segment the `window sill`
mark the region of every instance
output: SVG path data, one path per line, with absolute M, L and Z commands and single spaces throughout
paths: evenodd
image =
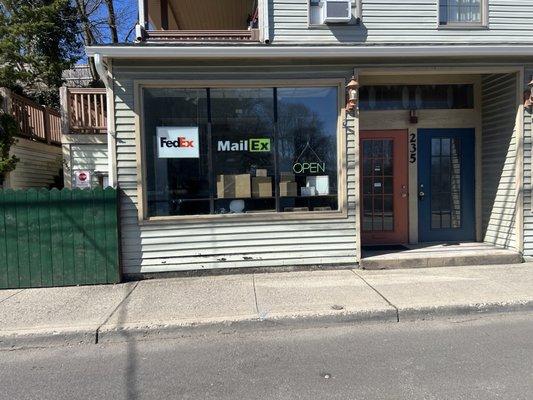
M 164 224 L 212 222 L 254 221 L 257 222 L 280 221 L 303 220 L 323 220 L 348 218 L 347 211 L 340 211 L 306 212 L 288 212 L 284 213 L 268 212 L 262 212 L 243 214 L 227 214 L 184 216 L 152 217 L 138 220 L 140 226 L 159 224 Z
M 441 25 L 439 24 L 437 28 L 439 30 L 489 30 L 489 26 L 485 24 L 473 23 L 471 24 L 455 24 Z
M 308 24 L 308 29 L 311 30 L 332 30 L 332 28 L 345 27 L 357 27 L 361 25 L 360 22 L 350 22 L 348 23 L 327 24 Z

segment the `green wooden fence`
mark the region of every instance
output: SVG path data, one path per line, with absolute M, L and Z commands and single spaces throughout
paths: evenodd
M 14 288 L 60 286 L 112 283 L 120 281 L 118 249 L 118 198 L 116 189 L 108 189 L 79 190 L 58 189 L 0 190 L 0 288 Z

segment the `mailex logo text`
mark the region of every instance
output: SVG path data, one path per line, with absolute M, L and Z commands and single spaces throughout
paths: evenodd
M 236 141 L 225 140 L 219 140 L 217 146 L 217 150 L 221 152 L 243 152 L 247 151 L 252 152 L 267 152 L 271 151 L 271 142 L 269 138 L 254 138 L 252 139 Z

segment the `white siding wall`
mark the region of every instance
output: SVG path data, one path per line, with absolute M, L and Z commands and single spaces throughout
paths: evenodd
M 20 160 L 15 170 L 9 173 L 5 186 L 5 188 L 19 189 L 47 187 L 54 182 L 54 178 L 59 174 L 62 166 L 62 161 L 61 148 L 43 143 L 20 138 L 17 138 L 18 142 L 11 148 L 11 153 L 17 156 Z
M 270 19 L 271 37 L 274 43 L 293 42 L 328 43 L 349 42 L 384 43 L 454 43 L 458 42 L 477 43 L 490 43 L 533 42 L 533 0 L 489 0 L 489 29 L 460 30 L 454 29 L 437 29 L 437 8 L 438 0 L 363 0 L 362 22 L 361 26 L 349 25 L 340 25 L 323 28 L 308 28 L 307 4 L 309 0 L 270 0 Z
M 515 74 L 496 74 L 483 77 L 482 82 L 482 192 L 482 228 L 483 238 L 485 242 L 508 248 L 517 248 L 516 227 L 516 221 L 517 193 L 516 189 L 517 135 L 516 119 L 517 111 L 516 101 L 517 85 L 517 78 Z
M 93 185 L 98 185 L 98 174 L 102 174 L 107 175 L 108 171 L 108 164 L 107 135 L 97 135 L 72 134 L 68 135 L 63 135 L 62 140 L 64 157 L 67 163 L 65 170 L 65 183 L 66 187 L 71 187 L 73 176 L 72 172 L 76 170 L 89 170 L 93 172 L 91 179 Z
M 350 68 L 340 67 L 304 68 L 300 67 L 272 68 L 258 66 L 238 67 L 217 67 L 201 66 L 185 67 L 137 62 L 117 62 L 112 66 L 115 77 L 115 116 L 117 140 L 117 164 L 118 182 L 122 192 L 121 209 L 122 262 L 125 273 L 151 272 L 217 268 L 298 265 L 346 264 L 356 262 L 356 195 L 355 133 L 352 129 L 347 132 L 347 143 L 341 144 L 347 147 L 347 163 L 348 217 L 330 220 L 274 221 L 253 222 L 212 220 L 189 223 L 155 223 L 139 224 L 137 210 L 137 182 L 134 107 L 134 79 L 160 79 L 164 83 L 170 80 L 190 79 L 253 79 L 259 81 L 267 78 L 348 78 L 351 74 Z
M 532 155 L 533 133 L 533 117 L 532 108 L 530 107 L 524 109 L 524 255 L 531 257 L 533 256 L 533 221 L 532 198 Z M 533 74 L 533 66 L 526 67 L 524 87 L 527 90 L 527 85 L 530 81 Z

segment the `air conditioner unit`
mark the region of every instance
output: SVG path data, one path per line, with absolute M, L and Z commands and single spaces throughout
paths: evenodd
M 346 23 L 351 21 L 352 17 L 352 4 L 351 0 L 322 0 L 321 4 L 323 13 L 322 15 L 323 23 Z

